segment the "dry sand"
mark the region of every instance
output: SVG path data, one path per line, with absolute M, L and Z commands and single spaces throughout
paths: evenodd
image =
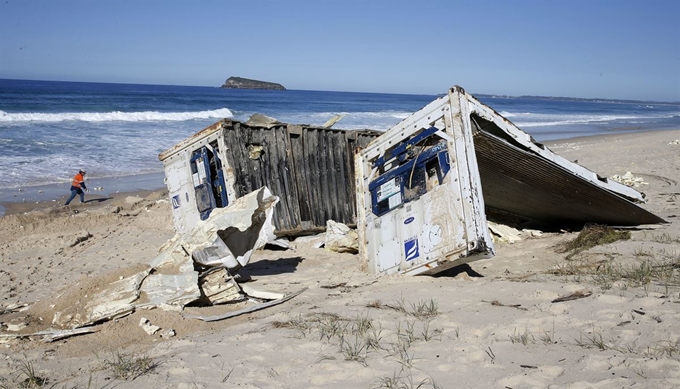
M 361 273 L 356 255 L 334 253 L 296 243 L 291 250 L 259 250 L 244 270 L 252 276 L 252 286 L 278 292 L 291 292 L 307 287 L 304 293 L 278 306 L 223 321 L 208 323 L 159 310 L 143 311 L 95 326 L 96 333 L 71 337 L 48 344 L 34 339 L 0 338 L 0 387 L 16 387 L 27 378 L 27 367 L 33 368 L 36 376 L 47 379 L 46 388 L 202 388 L 225 387 L 254 388 L 371 388 L 376 387 L 421 388 L 680 388 L 680 209 L 680 141 L 680 130 L 566 140 L 548 144 L 553 151 L 604 176 L 631 172 L 645 182 L 637 189 L 645 193 L 649 202 L 642 206 L 667 220 L 669 224 L 632 230 L 632 239 L 593 248 L 567 261 L 553 246 L 577 236 L 577 232 L 544 234 L 512 244 L 496 242 L 497 255 L 436 277 L 378 276 Z M 31 304 L 26 311 L 9 310 L 0 315 L 3 336 L 15 325 L 28 324 L 22 334 L 48 327 L 55 310 L 73 304 L 106 280 L 130 273 L 154 259 L 160 246 L 174 235 L 171 213 L 164 190 L 137 197 L 116 196 L 105 202 L 67 207 L 44 205 L 31 212 L 8 206 L 8 215 L 0 218 L 0 312 L 19 303 Z M 111 364 L 120 355 L 122 362 L 153 361 L 154 368 L 132 380 L 115 379 Z M 163 329 L 150 336 L 138 326 L 142 316 Z M 218 307 L 188 309 L 193 312 L 212 314 L 234 308 Z M 588 296 L 564 302 L 552 301 L 575 292 Z M 175 337 L 160 337 L 161 332 L 173 329 Z

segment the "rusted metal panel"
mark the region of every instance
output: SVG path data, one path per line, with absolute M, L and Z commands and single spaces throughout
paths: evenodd
M 277 230 L 295 228 L 300 225 L 299 218 L 297 189 L 295 183 L 295 172 L 292 166 L 292 154 L 288 151 L 291 149 L 286 125 L 280 125 L 269 127 L 250 126 L 239 122 L 233 121 L 230 126 L 226 126 L 223 133 L 224 141 L 227 148 L 224 154 L 228 166 L 235 172 L 233 186 L 236 198 L 241 197 L 266 185 L 275 195 L 280 196 L 281 200 L 275 209 L 275 215 L 274 222 Z
M 297 189 L 299 218 L 300 224 L 296 226 L 289 226 L 291 230 L 310 232 L 324 230 L 328 219 L 352 226 L 356 224 L 356 204 L 355 199 L 353 153 L 355 148 L 363 146 L 380 133 L 373 131 L 348 131 L 306 126 L 294 126 L 295 131 L 289 133 L 292 155 L 292 163 Z

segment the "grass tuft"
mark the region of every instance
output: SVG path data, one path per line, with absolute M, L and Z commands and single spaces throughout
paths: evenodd
M 126 380 L 132 380 L 153 370 L 157 366 L 151 358 L 145 356 L 141 357 L 129 356 L 119 351 L 118 351 L 113 354 L 113 358 L 110 360 L 104 360 L 104 366 L 112 372 L 115 378 Z
M 398 373 L 395 372 L 392 376 L 381 377 L 374 388 L 405 389 L 412 389 L 427 388 L 440 389 L 440 386 L 431 378 L 426 378 L 420 381 L 415 380 L 411 371 L 409 369 L 408 374 L 404 374 L 403 370 Z
M 617 230 L 605 225 L 590 224 L 585 226 L 575 239 L 567 241 L 556 246 L 557 253 L 568 253 L 566 259 L 571 259 L 576 255 L 591 248 L 596 246 L 615 242 L 621 240 L 628 240 L 632 237 L 630 231 L 623 231 Z
M 523 345 L 526 346 L 530 343 L 534 343 L 535 341 L 535 337 L 529 332 L 527 328 L 526 327 L 524 333 L 519 333 L 516 328 L 515 328 L 512 335 L 508 335 L 510 339 L 513 344 L 518 343 Z

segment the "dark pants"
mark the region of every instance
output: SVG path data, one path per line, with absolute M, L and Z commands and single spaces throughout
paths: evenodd
M 72 186 L 70 187 L 71 194 L 69 198 L 64 205 L 68 205 L 76 196 L 76 195 L 80 195 L 80 202 L 82 203 L 86 202 L 84 200 L 84 193 L 82 189 Z

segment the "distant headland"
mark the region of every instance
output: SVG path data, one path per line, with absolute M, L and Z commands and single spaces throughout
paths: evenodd
M 221 87 L 223 88 L 238 89 L 254 89 L 277 90 L 286 90 L 286 88 L 280 84 L 276 83 L 243 78 L 239 77 L 229 77 Z

